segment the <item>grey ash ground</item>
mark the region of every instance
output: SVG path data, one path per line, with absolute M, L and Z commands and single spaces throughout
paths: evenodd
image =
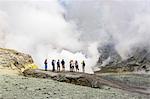
M 120 89 L 116 89 L 111 87 L 105 86 L 99 89 L 92 88 L 83 86 L 75 85 L 67 83 L 55 81 L 50 79 L 32 78 L 25 77 L 21 76 L 13 75 L 0 75 L 0 99 L 149 99 L 150 97 L 149 95 L 140 94 L 138 93 L 134 93 L 126 91 L 124 91 Z

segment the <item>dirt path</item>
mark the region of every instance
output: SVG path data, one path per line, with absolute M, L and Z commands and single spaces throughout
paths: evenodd
M 150 91 L 149 93 L 150 88 L 146 88 L 137 86 L 130 86 L 121 82 L 113 80 L 109 80 L 104 78 L 99 78 L 100 81 L 103 81 L 104 84 L 114 88 L 118 88 L 123 90 L 137 93 L 141 94 L 150 95 Z

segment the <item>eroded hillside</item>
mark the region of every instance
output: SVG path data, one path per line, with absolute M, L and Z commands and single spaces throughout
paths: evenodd
M 12 74 L 16 73 L 14 74 L 18 73 L 16 74 L 20 73 L 19 74 L 23 72 L 24 70 L 28 68 L 32 68 L 37 67 L 32 63 L 34 63 L 32 57 L 29 55 L 15 51 L 15 50 L 6 49 L 0 48 L 0 73 L 3 74 Z

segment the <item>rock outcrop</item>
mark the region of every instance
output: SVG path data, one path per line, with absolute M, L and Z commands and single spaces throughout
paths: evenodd
M 32 57 L 29 55 L 15 51 L 15 50 L 6 49 L 0 48 L 0 73 L 5 73 L 9 74 L 9 72 L 22 73 L 25 69 L 29 68 L 36 67 L 33 63 L 34 63 Z
M 98 81 L 99 78 L 93 75 L 83 73 L 75 72 L 58 72 L 46 71 L 38 69 L 32 70 L 28 69 L 30 70 L 26 70 L 23 72 L 24 76 L 29 77 L 42 78 L 51 79 L 61 82 L 65 82 L 78 85 L 86 86 L 96 88 L 100 88 L 102 84 L 106 84 L 102 81 L 102 83 L 99 79 Z
M 137 86 L 125 84 L 124 82 L 121 82 L 117 80 L 107 79 L 108 77 L 93 74 L 89 74 L 76 72 L 68 72 L 70 71 L 62 72 L 58 72 L 46 71 L 38 69 L 33 69 L 35 70 L 30 69 L 28 70 L 26 70 L 23 72 L 24 76 L 29 77 L 41 78 L 48 79 L 52 79 L 60 82 L 64 82 L 73 84 L 77 85 L 86 86 L 94 88 L 98 88 L 102 89 L 105 86 L 114 87 L 112 88 L 122 89 L 128 91 L 139 93 L 143 94 L 150 95 L 149 91 L 148 93 L 147 91 L 147 88 L 140 86 L 142 85 Z

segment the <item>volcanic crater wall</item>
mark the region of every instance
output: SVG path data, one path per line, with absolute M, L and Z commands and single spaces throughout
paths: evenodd
M 96 71 L 95 72 L 95 73 L 99 73 L 99 72 L 103 73 L 112 72 L 133 72 L 142 71 L 146 72 L 150 71 L 150 51 L 146 48 L 134 48 L 131 54 L 130 53 L 126 59 L 122 59 L 122 57 L 118 54 L 113 45 L 109 44 L 110 45 L 104 45 L 103 47 L 99 48 L 99 51 L 101 54 L 98 61 L 97 66 L 102 70 Z

